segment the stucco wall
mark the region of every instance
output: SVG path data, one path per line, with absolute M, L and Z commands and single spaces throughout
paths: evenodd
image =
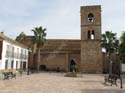
M 122 64 L 122 72 L 125 72 L 125 64 Z
M 8 61 L 8 69 L 11 69 L 11 62 L 13 61 L 14 62 L 13 67 L 13 69 L 16 69 L 16 64 L 18 60 L 18 64 L 17 69 L 21 68 L 20 67 L 20 62 L 23 61 L 21 62 L 26 62 L 26 68 L 28 65 L 28 57 L 26 58 L 26 59 L 17 58 L 15 57 L 17 52 L 17 48 L 19 48 L 19 57 L 21 53 L 21 49 L 23 49 L 23 55 L 26 50 L 26 55 L 28 56 L 28 51 L 28 49 L 18 46 L 9 42 L 5 40 L 3 40 L 2 49 L 2 59 L 0 65 L 0 69 L 5 69 L 5 63 L 7 59 Z M 14 47 L 14 57 L 7 57 L 7 48 L 10 52 L 10 48 L 9 50 L 7 46 L 8 44 L 9 46 Z

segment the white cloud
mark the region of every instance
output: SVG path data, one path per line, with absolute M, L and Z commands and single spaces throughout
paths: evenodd
M 32 34 L 30 30 L 35 27 L 41 25 L 47 28 L 47 38 L 71 38 L 75 39 L 75 38 L 79 39 L 80 37 L 80 6 L 83 5 L 90 5 L 101 4 L 102 6 L 102 29 L 103 33 L 105 30 L 113 30 L 113 32 L 117 32 L 118 33 L 124 30 L 125 28 L 124 23 L 125 9 L 124 11 L 125 6 L 124 5 L 125 1 L 121 0 L 75 0 L 4 0 L 0 0 L 0 26 L 1 30 L 5 30 L 5 34 L 14 38 L 15 38 L 16 34 L 17 36 L 21 31 L 25 31 L 25 33 L 30 34 Z
M 0 2 L 0 11 L 1 9 L 0 15 L 7 16 L 16 16 L 14 17 L 19 16 L 29 16 L 29 10 L 33 8 L 34 7 L 36 7 L 34 6 L 38 3 L 34 1 L 36 0 L 32 0 L 32 3 L 31 0 L 0 0 L 1 4 Z

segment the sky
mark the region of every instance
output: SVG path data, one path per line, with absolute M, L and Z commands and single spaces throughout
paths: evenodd
M 80 27 L 80 6 L 95 5 L 101 5 L 102 9 L 102 33 L 104 33 L 106 31 L 111 31 L 118 34 L 118 38 L 122 32 L 125 31 L 125 23 L 124 25 L 125 17 L 125 0 L 0 0 L 0 32 L 4 32 L 4 34 L 14 39 L 18 35 L 22 32 L 26 32 L 24 33 L 28 35 L 33 35 L 32 31 L 30 30 L 33 29 L 35 27 L 42 26 L 46 28 L 47 30 L 47 38 L 50 39 L 80 39 L 81 37 L 80 32 L 81 34 Z

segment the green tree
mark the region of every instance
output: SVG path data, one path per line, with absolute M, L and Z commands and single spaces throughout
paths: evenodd
M 119 42 L 116 37 L 116 33 L 112 33 L 112 31 L 106 31 L 105 34 L 102 34 L 102 47 L 105 49 L 106 53 L 106 54 L 109 58 L 110 61 L 111 59 L 110 60 L 111 54 L 113 54 L 115 51 L 117 54 L 118 50 Z
M 125 32 L 123 32 L 120 38 L 120 40 L 119 53 L 120 59 L 122 63 L 125 63 Z
M 34 44 L 33 53 L 37 53 L 38 56 L 37 61 L 37 70 L 39 70 L 40 56 L 40 49 L 44 44 L 46 41 L 46 28 L 43 28 L 41 25 L 40 27 L 36 27 L 33 29 L 32 30 L 33 34 L 34 32 L 33 42 Z M 36 50 L 37 50 L 37 51 L 36 52 Z
M 25 40 L 25 36 L 26 36 L 24 32 L 22 32 L 18 35 L 20 36 L 17 36 L 15 40 L 20 42 L 21 41 Z

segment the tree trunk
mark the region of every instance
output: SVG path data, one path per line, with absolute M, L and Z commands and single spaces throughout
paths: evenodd
M 34 44 L 33 47 L 33 54 L 35 54 L 36 53 L 37 45 L 38 44 Z
M 40 50 L 38 47 L 37 56 L 38 56 L 37 59 L 37 69 L 39 72 L 40 60 L 41 60 L 40 57 L 41 59 Z

